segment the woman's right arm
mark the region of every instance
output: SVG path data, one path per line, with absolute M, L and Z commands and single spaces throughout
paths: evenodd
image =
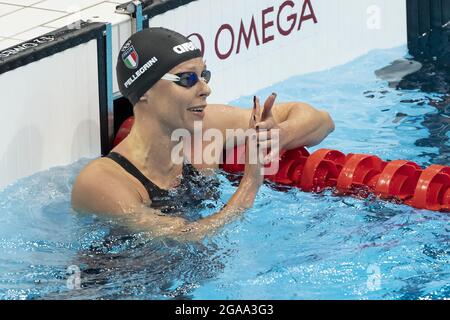
M 157 236 L 168 237 L 184 241 L 199 241 L 207 236 L 211 236 L 225 225 L 241 215 L 244 211 L 252 206 L 261 183 L 249 176 L 244 176 L 241 181 L 237 190 L 224 207 L 219 211 L 207 217 L 198 220 L 194 222 L 189 222 L 182 218 L 166 216 L 159 211 L 146 206 L 140 206 L 136 207 L 123 216 L 123 222 L 131 227 L 145 231 L 149 231 L 153 236 Z
M 123 182 L 111 175 L 95 174 L 95 165 L 82 171 L 75 182 L 72 192 L 72 206 L 75 211 L 84 212 L 104 213 L 117 219 L 122 223 L 136 230 L 149 232 L 154 237 L 169 237 L 185 241 L 199 241 L 206 236 L 210 235 L 240 215 L 253 205 L 256 195 L 263 181 L 263 177 L 260 172 L 261 166 L 257 164 L 246 164 L 246 169 L 238 188 L 223 209 L 207 217 L 198 220 L 194 222 L 190 222 L 182 218 L 166 216 L 160 211 L 144 205 L 140 196 L 134 189 L 123 185 Z

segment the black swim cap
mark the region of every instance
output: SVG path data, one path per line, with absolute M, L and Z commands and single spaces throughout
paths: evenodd
M 116 67 L 117 78 L 120 91 L 134 106 L 146 91 L 150 89 L 163 75 L 179 64 L 185 61 L 202 56 L 201 51 L 186 37 L 174 31 L 160 27 L 145 29 L 134 34 L 125 42 L 120 51 Z

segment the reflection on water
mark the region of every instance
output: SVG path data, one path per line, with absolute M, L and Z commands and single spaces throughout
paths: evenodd
M 415 142 L 418 147 L 429 146 L 437 148 L 440 152 L 437 154 L 429 154 L 432 163 L 446 165 L 450 165 L 449 159 L 450 155 L 449 137 L 450 121 L 450 69 L 444 66 L 440 66 L 430 62 L 424 62 L 421 70 L 405 77 L 400 83 L 398 87 L 402 89 L 414 90 L 415 89 L 428 93 L 438 93 L 442 94 L 441 99 L 429 99 L 428 104 L 436 108 L 437 112 L 426 114 L 424 120 L 421 124 L 428 129 L 430 134 L 428 138 L 419 139 Z
M 71 261 L 72 265 L 79 267 L 81 279 L 81 289 L 64 291 L 47 295 L 41 298 L 50 299 L 192 299 L 191 293 L 205 282 L 216 277 L 224 267 L 223 260 L 223 252 L 212 242 L 204 243 L 182 243 L 168 239 L 151 239 L 144 233 L 137 234 L 131 230 L 115 225 L 111 227 L 107 235 L 98 241 L 94 241 L 86 248 L 77 252 L 76 257 Z
M 427 60 L 416 61 L 412 59 L 400 59 L 395 61 L 390 65 L 375 71 L 375 74 L 382 79 L 388 81 L 390 86 L 399 90 L 418 90 L 425 93 L 436 94 L 440 94 L 440 98 L 434 98 L 426 97 L 416 100 L 404 100 L 403 103 L 409 103 L 421 106 L 426 104 L 436 108 L 436 112 L 425 114 L 421 125 L 429 130 L 429 137 L 419 139 L 414 144 L 419 147 L 432 147 L 438 149 L 438 153 L 432 153 L 426 152 L 422 155 L 430 157 L 430 164 L 436 164 L 449 165 L 450 148 L 449 143 L 450 115 L 450 68 L 446 65 Z M 397 116 L 404 117 L 409 115 L 402 113 Z M 374 98 L 373 94 L 367 97 Z
M 420 139 L 415 142 L 418 147 L 429 146 L 437 148 L 440 152 L 427 154 L 430 158 L 430 162 L 435 164 L 450 165 L 449 159 L 450 155 L 449 135 L 450 123 L 450 72 L 449 66 L 435 63 L 428 61 L 421 61 L 422 66 L 420 70 L 407 75 L 398 83 L 397 88 L 401 90 L 418 90 L 428 93 L 438 93 L 442 95 L 439 99 L 428 99 L 428 101 L 413 101 L 419 105 L 426 103 L 436 108 L 436 112 L 426 114 L 421 124 L 430 131 L 429 137 Z

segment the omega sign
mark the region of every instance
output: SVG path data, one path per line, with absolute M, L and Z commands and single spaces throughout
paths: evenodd
M 260 14 L 261 19 L 261 23 L 256 23 L 254 14 L 246 20 L 241 18 L 239 26 L 233 26 L 227 23 L 222 24 L 215 33 L 214 46 L 214 50 L 217 57 L 222 60 L 228 59 L 233 53 L 238 54 L 242 51 L 244 46 L 248 49 L 252 43 L 259 46 L 275 40 L 276 37 L 288 36 L 293 32 L 297 32 L 301 30 L 303 24 L 310 19 L 315 25 L 318 21 L 312 4 L 312 0 L 298 0 L 294 1 L 288 0 L 283 2 L 280 6 L 273 6 L 263 9 Z M 205 41 L 203 36 L 198 33 L 193 33 L 188 36 L 191 40 L 197 40 L 203 54 L 205 51 Z

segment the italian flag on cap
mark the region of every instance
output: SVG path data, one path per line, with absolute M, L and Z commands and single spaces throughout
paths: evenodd
M 136 68 L 138 64 L 138 56 L 136 52 L 133 47 L 133 50 L 128 54 L 124 60 L 125 65 L 129 68 L 132 69 Z

